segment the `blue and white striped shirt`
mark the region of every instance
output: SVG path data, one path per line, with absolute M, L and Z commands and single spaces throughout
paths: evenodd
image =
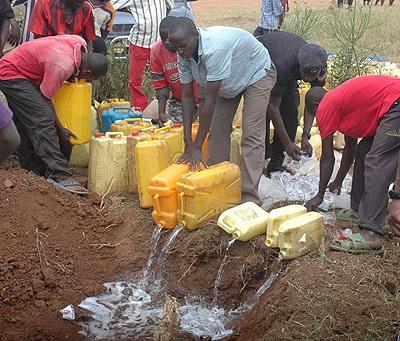
M 260 24 L 259 22 L 259 27 L 266 29 L 272 30 L 277 29 L 279 21 L 279 15 L 283 13 L 284 10 L 280 0 L 262 0 L 261 17 Z

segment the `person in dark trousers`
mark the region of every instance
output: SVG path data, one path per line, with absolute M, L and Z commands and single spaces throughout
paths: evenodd
M 400 128 L 400 79 L 394 77 L 375 75 L 353 78 L 327 93 L 323 88 L 317 87 L 311 88 L 306 95 L 306 109 L 309 114 L 316 117 L 322 141 L 322 155 L 320 161 L 320 176 L 319 189 L 317 195 L 305 204 L 308 210 L 315 210 L 322 203 L 326 189 L 340 192 L 343 181 L 355 159 L 351 196 L 351 208 L 358 213 L 360 233 L 353 234 L 349 240 L 341 240 L 329 245 L 330 249 L 354 253 L 381 253 L 385 251 L 379 236 L 384 235 L 384 224 L 387 211 L 389 185 L 395 180 L 400 148 L 400 138 L 396 136 Z M 339 170 L 334 180 L 329 184 L 335 162 L 333 144 L 333 135 L 337 130 L 345 135 L 345 146 Z M 400 197 L 400 193 L 389 192 L 389 196 Z M 358 143 L 359 138 L 363 139 Z
M 262 0 L 261 14 L 261 18 L 258 26 L 253 34 L 256 37 L 262 35 L 266 33 L 277 31 L 280 20 L 280 16 L 284 13 L 284 8 L 280 0 Z
M 393 235 L 400 237 L 400 153 L 397 168 L 397 173 L 395 182 L 392 186 L 390 190 L 389 195 L 392 200 L 389 210 L 388 219 L 389 224 L 390 224 Z
M 108 66 L 106 56 L 99 54 L 87 54 L 87 45 L 84 39 L 75 35 L 61 35 L 57 36 L 47 37 L 26 42 L 5 55 L 0 61 L 0 90 L 5 94 L 9 106 L 13 113 L 13 119 L 21 138 L 21 144 L 17 151 L 20 166 L 25 169 L 33 171 L 43 177 L 48 169 L 51 173 L 50 180 L 56 186 L 77 194 L 84 194 L 88 193 L 82 186 L 71 177 L 72 173 L 69 167 L 67 154 L 71 151 L 71 145 L 70 136 L 77 138 L 72 132 L 62 126 L 57 117 L 51 100 L 65 81 L 77 77 L 81 79 L 92 80 L 103 76 L 107 71 Z
M 8 0 L 0 0 L 0 58 L 3 53 L 3 50 L 9 36 L 10 20 L 14 18 L 14 14 L 10 4 Z
M 296 133 L 298 124 L 298 107 L 300 103 L 300 98 L 297 86 L 297 81 L 302 80 L 311 84 L 311 86 L 323 86 L 325 83 L 327 56 L 326 51 L 318 45 L 310 44 L 298 36 L 287 32 L 273 32 L 261 36 L 257 38 L 268 50 L 277 70 L 277 81 L 271 93 L 268 109 L 268 114 L 265 144 L 266 144 L 266 159 L 272 157 L 267 168 L 267 174 L 276 171 L 284 171 L 282 164 L 285 150 L 290 157 L 296 158 L 301 151 L 294 143 Z M 311 136 L 310 133 L 312 122 L 306 120 L 301 146 L 308 154 L 312 154 L 312 148 L 308 141 Z M 275 130 L 272 145 L 270 145 L 269 129 L 270 119 L 272 120 Z

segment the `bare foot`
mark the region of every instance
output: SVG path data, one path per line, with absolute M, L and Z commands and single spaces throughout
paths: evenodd
M 372 231 L 366 229 L 362 229 L 360 233 L 361 235 L 372 249 L 378 249 L 382 248 L 382 243 L 380 239 L 380 235 Z

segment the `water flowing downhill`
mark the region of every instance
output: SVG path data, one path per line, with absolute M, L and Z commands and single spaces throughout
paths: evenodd
M 223 270 L 224 265 L 226 261 L 228 253 L 228 251 L 231 246 L 235 241 L 236 240 L 233 236 L 228 242 L 227 246 L 224 252 L 224 257 L 220 265 L 215 282 L 214 286 L 213 295 L 212 307 L 213 307 L 217 306 L 217 302 L 218 290 L 219 285 L 221 281 Z
M 149 258 L 146 267 L 143 271 L 143 277 L 140 282 L 141 286 L 145 285 L 148 279 L 149 271 L 152 265 L 154 257 L 156 253 L 157 248 L 161 233 L 162 229 L 160 227 L 156 226 L 153 232 L 151 242 L 151 249 Z

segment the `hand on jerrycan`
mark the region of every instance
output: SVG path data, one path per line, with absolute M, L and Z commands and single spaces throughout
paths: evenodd
M 188 170 L 193 172 L 197 170 L 200 171 L 201 169 L 201 164 L 203 164 L 205 168 L 208 168 L 208 166 L 204 160 L 203 158 L 202 151 L 201 147 L 197 147 L 193 142 L 189 143 L 185 143 L 185 152 L 180 156 L 176 162 L 177 163 L 185 163 L 189 162 L 189 166 Z
M 67 146 L 73 146 L 73 145 L 70 138 L 78 139 L 78 137 L 68 129 L 63 127 L 59 129 L 58 129 L 57 133 L 60 143 L 60 145 Z

